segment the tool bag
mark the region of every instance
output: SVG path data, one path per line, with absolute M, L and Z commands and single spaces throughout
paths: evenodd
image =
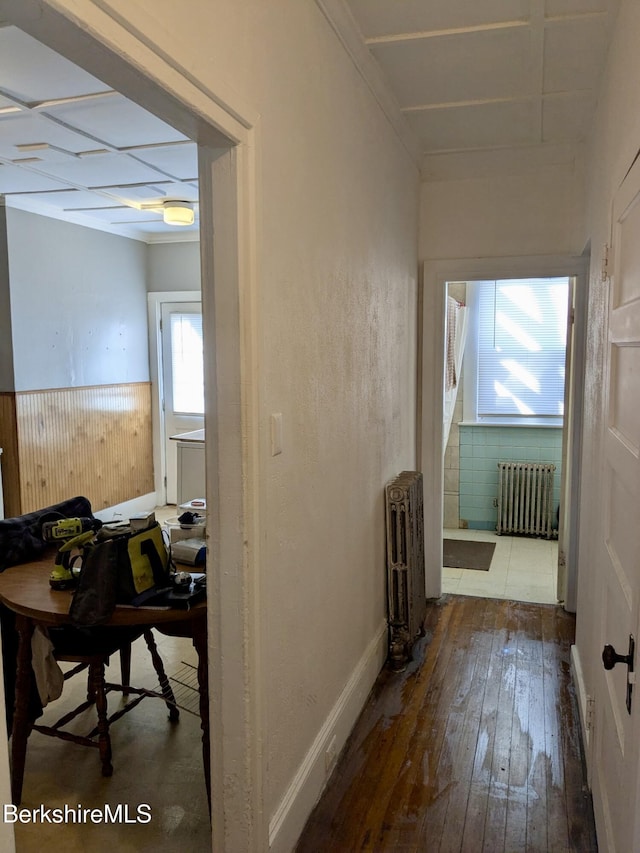
M 86 497 L 78 496 L 18 517 L 0 520 L 0 572 L 12 566 L 27 562 L 37 558 L 48 546 L 42 538 L 42 524 L 46 521 L 50 521 L 79 516 L 92 517 L 91 503 Z
M 78 626 L 91 626 L 107 622 L 117 604 L 141 604 L 149 595 L 170 586 L 171 558 L 160 526 L 157 522 L 143 531 L 118 533 L 114 534 L 104 527 L 82 550 L 82 563 L 78 583 L 69 611 L 71 622 Z

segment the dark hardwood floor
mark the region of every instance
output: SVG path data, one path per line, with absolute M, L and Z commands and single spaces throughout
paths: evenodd
M 570 675 L 570 647 L 574 637 L 575 619 L 559 607 L 461 596 L 446 596 L 429 605 L 425 637 L 414 646 L 414 659 L 403 673 L 383 670 L 320 801 L 311 816 L 297 846 L 297 853 L 342 853 L 365 850 L 387 853 L 435 853 L 439 851 L 478 853 L 556 853 L 597 851 L 591 799 L 585 784 L 577 705 Z

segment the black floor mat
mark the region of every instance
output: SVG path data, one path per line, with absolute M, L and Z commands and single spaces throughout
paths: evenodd
M 496 543 L 464 540 L 443 539 L 443 567 L 489 571 Z

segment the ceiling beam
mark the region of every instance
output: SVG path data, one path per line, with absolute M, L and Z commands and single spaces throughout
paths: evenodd
M 531 74 L 530 78 L 531 86 L 531 95 L 535 102 L 535 117 L 536 127 L 531 129 L 535 131 L 539 142 L 543 143 L 544 72 L 545 32 L 545 0 L 531 0 L 531 37 L 530 48 Z
M 530 16 L 526 19 L 519 19 L 436 30 L 413 31 L 401 33 L 395 33 L 364 38 L 365 44 L 370 45 L 376 45 L 417 40 L 421 40 L 490 32 L 528 27 L 539 27 L 541 22 L 543 27 L 563 24 L 577 21 L 599 19 L 607 20 L 610 14 L 608 11 L 582 12 L 546 17 L 544 13 L 544 4 L 542 10 L 542 22 L 540 20 L 538 0 L 532 0 L 532 8 Z
M 438 30 L 419 31 L 378 36 L 365 38 L 365 44 L 370 45 L 445 37 L 455 35 L 461 35 L 520 28 L 529 26 L 529 20 L 515 20 L 488 24 Z

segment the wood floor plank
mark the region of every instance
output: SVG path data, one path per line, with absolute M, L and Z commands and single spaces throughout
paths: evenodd
M 547 824 L 549 759 L 547 752 L 547 725 L 545 717 L 543 649 L 542 643 L 538 640 L 532 640 L 533 657 L 531 664 L 531 686 L 529 706 L 529 723 L 531 747 L 530 752 L 527 791 L 527 814 L 526 831 L 527 845 L 524 849 L 533 851 L 537 850 L 544 851 L 548 849 Z M 539 611 L 541 617 L 538 629 L 542 629 L 542 611 Z
M 361 849 L 362 843 L 369 843 L 371 832 L 368 819 L 370 805 L 379 810 L 387 801 L 387 797 L 377 798 L 377 781 L 388 762 L 399 728 L 395 722 L 400 715 L 406 723 L 409 734 L 417 730 L 416 717 L 435 681 L 434 673 L 438 656 L 427 655 L 427 649 L 439 648 L 443 637 L 447 636 L 448 627 L 453 611 L 434 604 L 428 610 L 425 628 L 425 637 L 416 643 L 413 650 L 413 660 L 409 662 L 404 672 L 396 673 L 388 669 L 383 671 L 333 774 L 337 784 L 329 785 L 326 793 L 327 807 L 316 817 L 320 822 L 320 833 L 325 832 L 335 839 L 339 850 Z M 325 823 L 329 817 L 331 826 Z M 391 789 L 387 781 L 386 790 Z
M 509 771 L 507 797 L 507 812 L 504 844 L 506 849 L 519 850 L 527 850 L 527 819 L 529 770 L 532 747 L 532 733 L 535 729 L 536 721 L 530 717 L 530 692 L 539 688 L 536 683 L 533 663 L 534 653 L 533 648 L 535 644 L 530 640 L 532 625 L 536 615 L 534 611 L 527 611 L 519 616 L 518 629 L 514 638 L 514 652 L 515 680 L 513 698 L 514 703 L 509 751 Z
M 416 765 L 415 758 L 420 755 L 424 756 L 420 772 L 442 783 L 441 759 L 443 739 L 439 732 L 421 725 L 421 720 L 431 718 L 438 702 L 449 702 L 454 688 L 448 677 L 451 665 L 451 659 L 457 652 L 455 644 L 446 640 L 451 630 L 456 632 L 466 616 L 463 609 L 452 616 L 444 631 L 437 634 L 443 652 L 435 659 L 422 704 L 413 706 L 415 713 L 413 731 L 405 731 L 395 744 L 397 750 L 386 766 L 377 788 L 377 795 L 369 810 L 364 829 L 376 843 L 381 843 L 388 827 L 414 821 L 414 814 L 406 808 L 407 792 L 412 789 L 413 769 Z
M 486 677 L 482 692 L 483 700 L 478 735 L 475 745 L 469 798 L 461 848 L 466 853 L 477 853 L 483 842 L 489 803 L 491 771 L 496 729 L 495 725 L 505 657 L 503 653 L 507 639 L 507 631 L 503 613 L 494 608 L 493 624 L 488 629 L 491 642 L 491 646 Z
M 556 618 L 554 612 L 542 611 L 542 639 L 545 648 L 554 650 L 553 654 L 544 657 L 550 660 L 556 658 L 562 670 L 562 678 L 556 679 L 553 673 L 546 670 L 545 692 L 549 694 L 546 707 L 553 706 L 556 716 L 556 727 L 563 778 L 563 800 L 564 812 L 549 810 L 549 838 L 560 834 L 560 828 L 566 819 L 566 849 L 595 853 L 597 849 L 594 820 L 590 794 L 586 784 L 586 774 L 577 700 L 570 674 L 570 648 L 574 639 L 573 632 L 569 632 L 565 622 Z
M 449 794 L 453 783 L 449 744 L 456 736 L 465 696 L 473 679 L 473 661 L 461 646 L 452 640 L 453 636 L 467 633 L 474 618 L 473 608 L 467 605 L 460 609 L 460 619 L 451 621 L 448 626 L 449 639 L 446 643 L 446 653 L 439 655 L 438 678 L 429 692 L 421 712 L 416 734 L 409 744 L 402 773 L 395 786 L 382 825 L 403 828 L 403 837 L 408 838 L 410 822 L 415 842 L 419 839 L 418 830 L 424 805 L 425 782 L 432 790 L 430 802 L 430 844 L 436 845 L 442 832 Z M 439 722 L 429 727 L 420 724 L 422 720 Z M 421 755 L 424 760 L 416 761 L 413 757 Z
M 476 689 L 479 653 L 478 628 L 483 618 L 483 609 L 470 607 L 467 602 L 466 606 L 470 615 L 465 627 L 469 638 L 458 650 L 455 666 L 457 671 L 450 679 L 454 686 L 454 694 L 450 703 L 446 698 L 437 711 L 444 727 L 444 744 L 437 772 L 441 782 L 438 804 L 438 819 L 433 821 L 429 810 L 429 821 L 424 821 L 424 808 L 419 827 L 420 849 L 426 849 L 429 845 L 435 850 L 446 850 L 453 839 L 449 830 L 453 814 L 460 813 L 462 818 L 461 831 L 468 800 L 469 774 L 461 773 L 460 766 L 465 757 L 461 752 L 468 741 L 468 733 L 470 729 L 474 738 L 478 723 L 474 718 L 479 701 Z M 413 792 L 413 808 L 417 809 L 420 788 Z
M 548 836 L 554 838 L 559 850 L 570 849 L 568 837 L 568 818 L 566 808 L 566 795 L 562 729 L 566 717 L 567 709 L 558 707 L 562 697 L 562 680 L 557 677 L 557 668 L 562 666 L 562 651 L 565 644 L 559 637 L 554 636 L 545 641 L 543 636 L 543 659 L 545 742 L 547 757 L 547 795 L 548 799 L 547 818 Z
M 574 618 L 557 607 L 445 595 L 428 606 L 425 638 L 416 643 L 413 660 L 402 674 L 383 670 L 321 799 L 299 840 L 296 853 L 345 853 L 364 850 L 385 853 L 478 853 L 481 849 L 495 853 L 597 851 L 590 797 L 585 788 L 577 706 L 570 678 L 569 658 L 574 626 Z
M 475 629 L 469 645 L 469 653 L 474 656 L 473 679 L 469 684 L 464 704 L 464 714 L 456 741 L 454 755 L 455 777 L 455 790 L 450 792 L 445 825 L 446 829 L 443 833 L 440 845 L 440 853 L 454 853 L 462 849 L 465 825 L 471 800 L 471 787 L 476 750 L 479 737 L 485 695 L 484 688 L 487 679 L 493 648 L 493 637 L 488 625 L 496 620 L 490 605 L 485 604 L 482 608 L 477 607 L 480 622 Z

